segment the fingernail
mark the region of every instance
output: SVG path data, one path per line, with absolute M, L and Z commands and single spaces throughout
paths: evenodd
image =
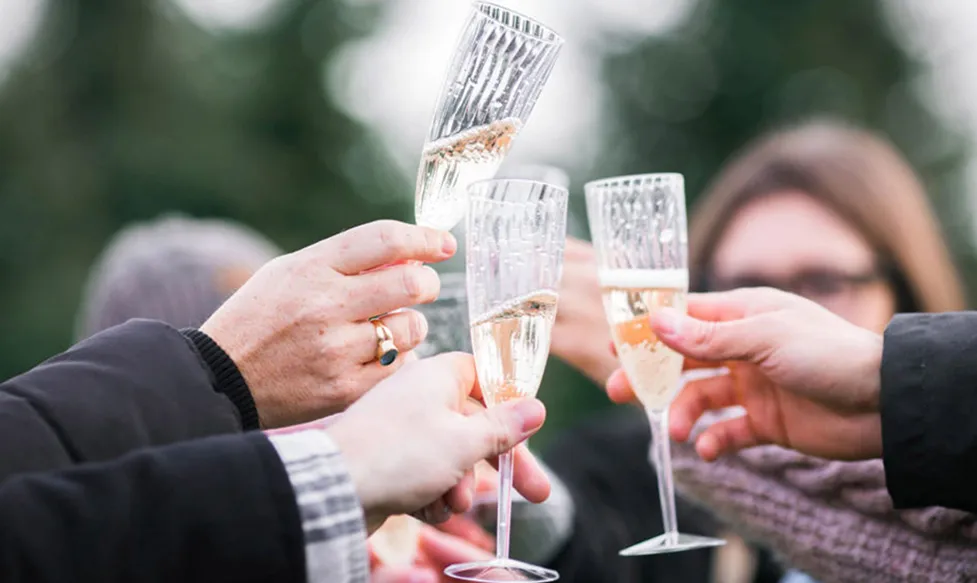
M 530 435 L 539 429 L 544 422 L 546 413 L 545 408 L 539 400 L 531 398 L 514 401 L 511 410 L 519 418 L 521 425 L 520 431 L 524 437 Z
M 680 314 L 673 309 L 665 308 L 658 312 L 653 317 L 653 326 L 657 334 L 661 337 L 676 338 L 678 335 L 681 323 L 680 320 Z
M 457 242 L 454 236 L 450 233 L 445 233 L 443 237 L 443 242 L 442 249 L 444 254 L 450 256 L 454 254 L 457 248 Z

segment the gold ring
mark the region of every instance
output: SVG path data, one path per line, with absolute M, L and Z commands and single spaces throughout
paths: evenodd
M 394 343 L 392 331 L 384 324 L 379 320 L 372 320 L 371 322 L 375 329 L 378 342 L 377 352 L 377 358 L 382 366 L 387 366 L 393 363 L 396 359 L 399 353 L 398 349 Z

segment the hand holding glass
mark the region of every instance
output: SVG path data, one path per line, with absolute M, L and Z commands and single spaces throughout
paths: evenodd
M 507 400 L 536 396 L 549 353 L 551 331 L 555 319 L 566 235 L 567 190 L 555 186 L 527 180 L 492 180 L 473 184 L 471 188 L 466 234 L 466 269 L 472 344 L 479 382 L 486 406 L 491 407 Z M 445 570 L 446 574 L 458 579 L 482 582 L 509 581 L 553 581 L 559 578 L 556 572 L 509 558 L 513 454 L 500 455 L 496 560 L 452 565 Z
M 689 279 L 687 265 L 687 233 L 683 176 L 676 174 L 650 174 L 606 179 L 585 184 L 587 208 L 593 243 L 596 252 L 604 306 L 619 359 L 636 394 L 647 412 L 652 431 L 654 463 L 658 479 L 665 534 L 620 551 L 627 556 L 666 553 L 723 545 L 724 540 L 678 533 L 668 433 L 668 407 L 679 388 L 683 357 L 660 342 L 651 330 L 650 315 L 664 306 L 685 311 Z

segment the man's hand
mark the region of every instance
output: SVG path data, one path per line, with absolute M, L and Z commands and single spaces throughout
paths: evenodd
M 342 410 L 402 365 L 403 357 L 387 368 L 379 364 L 376 357 L 377 337 L 371 317 L 436 299 L 440 288 L 439 276 L 429 267 L 404 262 L 438 262 L 453 256 L 457 243 L 449 233 L 392 221 L 380 221 L 357 227 L 266 264 L 201 327 L 234 361 L 252 392 L 263 428 L 275 428 L 310 421 Z M 413 310 L 403 310 L 383 317 L 401 354 L 407 352 L 423 341 L 428 329 L 424 316 Z
M 447 511 L 466 512 L 472 503 L 474 484 L 473 468 L 478 461 L 493 458 L 513 448 L 536 432 L 543 424 L 546 415 L 542 403 L 534 399 L 513 400 L 488 409 L 474 403 L 470 397 L 480 398 L 472 355 L 452 353 L 409 363 L 360 399 L 326 430 L 341 449 L 365 510 L 369 528 L 377 528 L 389 515 L 412 513 L 442 499 Z M 549 494 L 550 484 L 544 472 L 521 447 L 514 464 L 514 482 L 516 489 L 531 501 L 543 501 Z M 425 515 L 429 521 L 445 520 L 450 512 Z
M 709 461 L 723 454 L 758 445 L 775 444 L 820 457 L 849 460 L 881 456 L 881 423 L 878 411 L 882 339 L 879 335 L 855 326 L 806 299 L 770 289 L 744 289 L 730 292 L 689 296 L 688 316 L 670 309 L 652 316 L 652 328 L 665 344 L 686 356 L 686 369 L 728 367 L 728 374 L 688 382 L 670 407 L 670 435 L 678 441 L 686 441 L 696 420 L 706 412 L 741 405 L 747 414 L 715 423 L 697 437 L 696 448 L 700 456 Z M 625 375 L 619 369 L 608 381 L 608 394 L 619 403 L 634 398 Z

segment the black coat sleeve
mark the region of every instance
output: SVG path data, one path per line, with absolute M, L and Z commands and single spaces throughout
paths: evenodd
M 882 420 L 883 454 L 887 486 L 897 508 L 941 506 L 977 513 L 977 313 L 899 315 L 891 322 L 885 333 L 881 377 L 880 405 Z
M 0 480 L 21 472 L 54 469 L 77 463 L 108 460 L 140 448 L 225 433 L 241 431 L 240 413 L 228 397 L 215 391 L 215 376 L 189 338 L 163 323 L 142 320 L 135 320 L 94 336 L 23 374 L 0 384 Z
M 112 462 L 89 464 L 58 472 L 28 474 L 12 477 L 0 484 L 0 581 L 7 583 L 65 583 L 69 582 L 132 583 L 205 583 L 238 582 L 301 583 L 305 578 L 304 538 L 291 484 L 275 449 L 263 434 L 255 432 L 241 435 L 223 436 L 132 453 Z

